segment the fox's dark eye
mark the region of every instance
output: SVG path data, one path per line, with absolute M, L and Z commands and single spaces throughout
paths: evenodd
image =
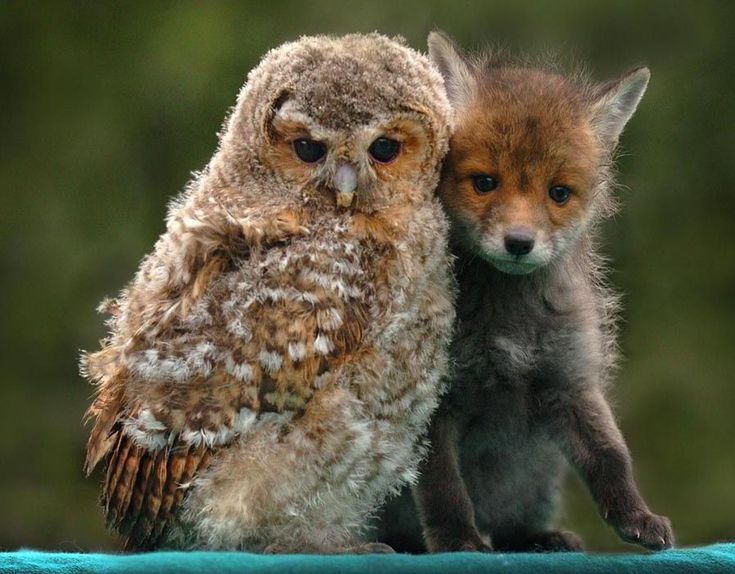
M 388 163 L 394 160 L 398 155 L 400 151 L 400 144 L 398 141 L 385 137 L 379 137 L 370 145 L 368 152 L 373 159 L 381 163 Z
M 293 143 L 294 150 L 297 156 L 303 161 L 307 163 L 314 163 L 322 159 L 326 154 L 326 147 L 324 143 L 308 139 L 296 139 Z
M 477 192 L 483 194 L 488 193 L 494 190 L 498 187 L 498 183 L 496 179 L 490 176 L 486 175 L 477 175 L 472 178 L 474 187 Z
M 554 186 L 549 189 L 549 195 L 552 200 L 556 203 L 560 205 L 565 204 L 568 200 L 571 194 L 571 192 L 569 188 L 562 186 Z

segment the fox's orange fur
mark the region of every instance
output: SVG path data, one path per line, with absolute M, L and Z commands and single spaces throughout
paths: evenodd
M 477 98 L 463 114 L 462 123 L 473 128 L 459 131 L 455 134 L 445 166 L 442 190 L 443 202 L 448 209 L 484 228 L 524 224 L 535 229 L 552 232 L 584 218 L 589 204 L 591 190 L 603 151 L 586 118 L 580 114 L 579 95 L 558 78 L 540 73 L 529 74 L 522 70 L 506 69 L 483 79 L 483 87 Z M 499 188 L 494 192 L 481 195 L 474 189 L 472 176 L 489 172 L 499 181 Z M 565 206 L 557 206 L 548 196 L 547 189 L 552 185 L 565 185 L 576 191 Z

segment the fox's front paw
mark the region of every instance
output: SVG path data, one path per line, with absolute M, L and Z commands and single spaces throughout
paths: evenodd
M 637 511 L 628 514 L 619 519 L 610 521 L 618 534 L 624 541 L 640 545 L 650 550 L 661 550 L 673 547 L 674 543 L 674 536 L 670 521 L 667 517 L 659 516 L 647 511 Z

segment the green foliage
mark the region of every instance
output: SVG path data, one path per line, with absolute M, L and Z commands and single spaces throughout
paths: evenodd
M 620 165 L 624 211 L 604 232 L 613 267 L 612 280 L 626 294 L 622 345 L 626 358 L 615 394 L 622 425 L 633 452 L 642 489 L 655 511 L 671 515 L 681 545 L 734 538 L 735 459 L 729 440 L 735 433 L 735 388 L 731 381 L 735 366 L 735 240 L 732 230 L 735 197 L 733 118 L 733 3 L 624 0 L 596 3 L 567 0 L 540 2 L 376 0 L 368 3 L 328 2 L 86 2 L 82 3 L 4 2 L 0 7 L 0 354 L 1 420 L 0 547 L 30 546 L 65 550 L 114 548 L 95 503 L 98 479 L 85 480 L 80 469 L 85 433 L 80 421 L 92 390 L 77 376 L 77 350 L 94 348 L 105 330 L 93 307 L 123 286 L 162 229 L 167 199 L 183 187 L 192 171 L 204 166 L 216 144 L 216 132 L 247 72 L 267 49 L 302 34 L 376 30 L 405 36 L 413 46 L 424 49 L 427 31 L 440 26 L 466 46 L 502 41 L 513 46 L 559 46 L 588 60 L 598 78 L 613 76 L 638 63 L 648 62 L 653 74 L 650 89 L 624 137 Z M 580 531 L 594 550 L 623 549 L 597 516 L 587 494 L 573 481 L 563 523 Z

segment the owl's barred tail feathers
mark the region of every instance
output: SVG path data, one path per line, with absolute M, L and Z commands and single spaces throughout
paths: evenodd
M 133 440 L 121 433 L 116 436 L 107 471 L 102 496 L 108 526 L 115 528 L 123 535 L 126 550 L 144 550 L 156 547 L 178 509 L 196 473 L 208 467 L 211 453 L 205 445 L 182 447 L 173 450 L 163 449 L 152 452 L 135 444 Z

